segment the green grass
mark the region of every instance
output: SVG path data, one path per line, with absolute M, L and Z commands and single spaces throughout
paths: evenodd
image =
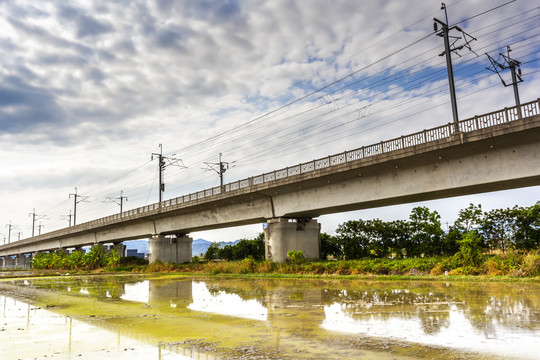
M 222 276 L 286 278 L 293 277 L 316 278 L 360 279 L 412 280 L 416 279 L 429 280 L 444 280 L 459 281 L 474 278 L 483 281 L 492 278 L 508 281 L 515 281 L 519 279 L 525 279 L 540 280 L 540 251 L 528 252 L 509 251 L 505 253 L 494 255 L 483 255 L 473 264 L 466 262 L 459 256 L 395 259 L 388 259 L 370 258 L 355 260 L 347 260 L 309 261 L 278 263 L 266 260 L 258 261 L 251 259 L 245 259 L 241 261 L 200 261 L 182 264 L 174 264 L 158 262 L 151 264 L 147 264 L 140 262 L 120 261 L 114 266 L 102 267 L 92 271 L 92 273 L 144 273 L 177 274 Z M 71 270 L 71 273 L 82 273 L 85 269 Z

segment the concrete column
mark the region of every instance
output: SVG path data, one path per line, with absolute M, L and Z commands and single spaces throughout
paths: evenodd
M 276 218 L 268 220 L 264 227 L 265 241 L 265 253 L 266 259 L 282 262 L 287 260 L 287 252 L 294 250 L 300 250 L 307 259 L 320 259 L 320 225 L 316 220 L 310 219 L 299 219 L 295 222 L 285 218 Z
M 20 267 L 29 268 L 31 267 L 32 259 L 32 255 L 30 254 L 29 253 L 28 257 L 24 254 L 20 254 L 16 256 L 17 266 Z
M 7 256 L 6 259 L 5 265 L 10 267 L 15 265 L 16 263 L 15 258 L 14 260 L 11 256 Z
M 186 235 L 180 235 L 172 238 L 161 235 L 154 235 L 149 240 L 149 262 L 153 263 L 158 260 L 162 262 L 177 263 L 192 262 L 192 245 L 193 239 Z
M 117 250 L 121 258 L 124 258 L 126 255 L 126 246 L 121 242 L 117 243 L 116 242 L 113 246 L 113 248 Z
M 33 267 L 32 266 L 33 259 L 33 255 L 31 252 L 26 258 L 26 263 L 29 268 Z

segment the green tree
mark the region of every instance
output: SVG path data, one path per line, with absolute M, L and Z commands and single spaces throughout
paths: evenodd
M 220 249 L 219 253 L 219 257 L 220 259 L 224 259 L 228 261 L 231 261 L 235 259 L 234 254 L 234 250 L 233 245 L 225 245 L 224 247 Z
M 494 209 L 486 213 L 482 227 L 482 231 L 485 237 L 487 244 L 491 250 L 499 249 L 505 252 L 508 247 L 512 246 L 512 240 L 516 231 L 516 218 L 520 211 L 517 206 L 513 208 L 501 209 Z
M 459 250 L 459 242 L 463 237 L 463 232 L 456 228 L 452 226 L 449 230 L 447 234 L 443 238 L 443 254 L 450 255 L 455 255 Z
M 260 233 L 255 239 L 242 239 L 234 245 L 226 245 L 222 248 L 216 243 L 211 244 L 206 253 L 204 258 L 211 259 L 224 259 L 229 261 L 242 260 L 248 258 L 256 260 L 263 260 L 265 257 L 265 242 L 264 233 Z
M 460 248 L 459 255 L 462 261 L 463 265 L 468 266 L 475 266 L 481 263 L 481 257 L 483 249 L 483 240 L 481 236 L 475 231 L 471 231 L 463 234 L 463 239 L 459 241 Z
M 468 207 L 460 210 L 457 218 L 454 223 L 453 227 L 463 233 L 466 233 L 470 231 L 479 229 L 482 225 L 484 221 L 484 214 L 481 205 L 475 205 L 470 203 Z
M 402 258 L 408 254 L 412 254 L 414 245 L 412 241 L 411 234 L 411 228 L 408 222 L 404 220 L 396 220 L 391 222 L 387 222 L 386 225 L 393 239 L 392 243 L 392 247 L 391 251 L 396 258 Z
M 326 233 L 321 233 L 321 244 L 320 248 L 321 254 L 321 259 L 326 260 L 330 256 L 336 258 L 336 259 L 341 257 L 341 248 L 336 237 L 330 235 Z
M 516 227 L 514 237 L 514 246 L 520 250 L 532 250 L 540 248 L 540 202 L 538 202 L 534 205 L 527 208 L 520 208 L 516 209 Z
M 84 265 L 88 268 L 86 269 L 92 270 L 102 266 L 103 250 L 102 246 L 98 245 L 93 245 L 90 249 L 84 256 Z
M 401 231 L 407 231 L 405 228 L 401 229 L 397 227 L 396 228 L 397 222 L 385 222 L 379 219 L 375 219 L 367 222 L 370 236 L 370 242 L 371 256 L 382 258 L 386 258 L 395 251 L 398 239 L 402 239 L 405 234 L 400 234 Z
M 409 218 L 409 222 L 411 231 L 411 238 L 413 245 L 411 249 L 411 254 L 407 253 L 407 257 L 414 256 L 422 256 L 420 255 L 430 256 L 442 254 L 443 250 L 443 243 L 442 241 L 444 233 L 441 227 L 440 216 L 436 211 L 430 212 L 427 207 L 414 207 Z
M 240 240 L 239 242 L 232 247 L 232 260 L 241 260 L 247 258 L 252 258 L 255 260 L 263 260 L 265 256 L 265 245 L 264 234 L 261 235 L 256 238 L 251 240 L 245 239 Z
M 220 255 L 220 251 L 221 249 L 219 244 L 215 242 L 211 243 L 207 250 L 205 254 L 205 259 L 210 260 L 218 259 Z
M 341 257 L 348 260 L 353 259 L 357 259 L 367 257 L 370 255 L 370 234 L 369 227 L 364 220 L 351 220 L 339 225 L 336 231 L 337 235 L 337 238 L 341 248 Z
M 101 266 L 114 266 L 118 264 L 120 260 L 120 256 L 117 250 L 113 248 L 105 252 L 103 258 L 101 262 Z

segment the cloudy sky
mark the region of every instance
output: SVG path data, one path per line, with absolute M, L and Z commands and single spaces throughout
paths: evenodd
M 165 199 L 220 185 L 218 175 L 203 164 L 217 162 L 220 152 L 231 167 L 225 174 L 226 183 L 452 121 L 442 40 L 433 33 L 433 17 L 446 21 L 440 1 L 354 0 L 243 1 L 223 0 L 44 1 L 0 0 L 0 233 L 7 237 L 9 223 L 17 227 L 10 236 L 24 238 L 32 235 L 30 214 L 35 210 L 44 232 L 67 226 L 75 191 L 88 198 L 77 205 L 77 224 L 120 211 L 116 199 L 125 195 L 124 211 L 158 201 L 157 162 L 150 157 L 161 150 L 172 160 L 165 171 Z M 510 45 L 511 56 L 521 61 L 525 81 L 519 84 L 522 102 L 537 100 L 540 75 L 540 0 L 456 0 L 447 2 L 449 25 L 458 24 L 468 35 L 457 32 L 458 45 L 469 39 L 471 45 L 453 56 L 460 119 L 514 105 L 512 89 L 503 87 L 497 75 L 486 69 L 489 64 L 486 52 L 495 58 Z M 530 206 L 540 199 L 540 187 L 522 189 L 320 217 L 324 232 L 333 233 L 338 223 L 357 218 L 407 219 L 412 206 L 424 205 L 440 212 L 444 223 L 454 221 L 457 211 L 472 202 L 482 204 L 485 209 L 517 205 Z M 262 228 L 261 224 L 233 229 L 197 233 L 192 236 L 226 241 L 255 236 Z

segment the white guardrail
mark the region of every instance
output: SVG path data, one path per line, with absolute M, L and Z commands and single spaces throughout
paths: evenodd
M 138 208 L 88 222 L 78 225 L 90 228 L 116 222 L 122 219 L 134 217 L 155 212 L 166 211 L 179 207 L 188 206 L 201 199 L 208 199 L 219 195 L 223 192 L 230 193 L 254 186 L 329 167 L 374 156 L 392 151 L 414 146 L 450 137 L 458 129 L 462 132 L 468 132 L 514 121 L 519 119 L 517 107 L 512 107 L 459 121 L 458 124 L 451 123 L 367 146 L 282 169 L 226 184 L 222 187 L 215 187 Z M 520 105 L 523 118 L 540 114 L 540 99 Z

